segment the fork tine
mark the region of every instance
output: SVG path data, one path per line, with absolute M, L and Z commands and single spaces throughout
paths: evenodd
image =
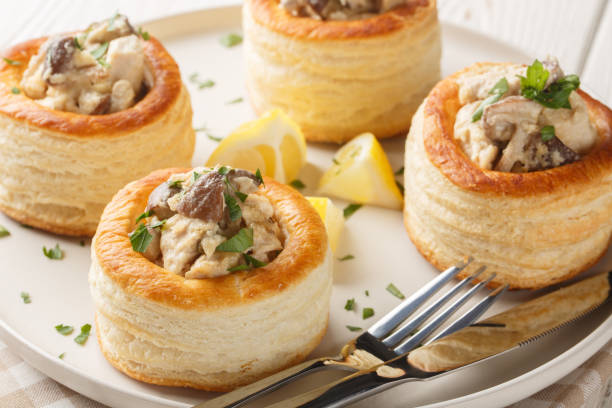
M 463 315 L 449 326 L 431 339 L 427 341 L 427 344 L 439 339 L 471 324 L 479 318 L 482 314 L 488 310 L 501 294 L 507 290 L 509 286 L 507 285 L 499 287 L 492 292 L 485 298 L 469 310 Z
M 380 319 L 368 329 L 368 333 L 377 338 L 380 338 L 386 335 L 403 321 L 407 317 L 410 315 L 430 297 L 434 294 L 447 282 L 455 276 L 472 262 L 473 258 L 469 257 L 464 261 L 459 263 L 454 266 L 449 268 L 440 274 L 434 279 L 420 289 Z
M 403 339 L 410 333 L 414 331 L 418 327 L 434 313 L 454 296 L 466 285 L 481 274 L 486 268 L 486 266 L 482 266 L 473 274 L 463 279 L 431 305 L 386 338 L 382 342 L 387 346 L 393 346 Z
M 416 347 L 424 339 L 443 323 L 458 309 L 481 288 L 490 282 L 496 275 L 494 272 L 490 277 L 474 286 L 467 292 L 449 306 L 428 324 L 393 350 L 397 355 L 402 354 Z

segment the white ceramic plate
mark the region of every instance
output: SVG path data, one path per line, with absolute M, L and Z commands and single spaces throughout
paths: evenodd
M 213 394 L 185 389 L 158 387 L 134 381 L 115 370 L 104 359 L 93 336 L 84 347 L 73 342 L 74 335 L 65 337 L 55 331 L 54 326 L 61 323 L 78 327 L 93 320 L 93 307 L 88 291 L 89 242 L 82 248 L 78 239 L 63 238 L 23 227 L 0 214 L 0 223 L 8 228 L 12 235 L 0 241 L 0 338 L 30 364 L 62 383 L 94 399 L 115 407 L 185 407 L 209 398 Z M 521 399 L 550 384 L 573 370 L 612 338 L 612 319 L 607 308 L 541 341 L 496 359 L 429 383 L 406 384 L 357 404 L 362 407 L 374 406 L 473 407 L 490 407 L 503 406 Z M 358 313 L 344 311 L 345 299 L 355 297 L 359 307 L 373 307 L 379 317 L 400 302 L 384 290 L 391 281 L 407 295 L 435 276 L 436 272 L 417 252 L 405 233 L 400 212 L 365 206 L 348 220 L 337 255 L 354 254 L 355 260 L 336 263 L 329 329 L 322 343 L 312 355 L 317 356 L 333 353 L 354 335 L 345 328 L 347 324 L 366 327 L 376 318 L 363 322 Z M 242 70 L 241 45 L 228 49 L 220 45 L 219 37 L 230 32 L 240 32 L 240 7 L 225 7 L 176 16 L 146 24 L 146 29 L 161 39 L 179 64 L 192 96 L 195 128 L 206 124 L 212 135 L 223 136 L 243 122 L 255 117 L 246 100 Z M 450 25 L 443 25 L 443 72 L 445 76 L 476 61 L 505 61 L 530 62 L 531 58 L 512 48 L 469 31 Z M 318 176 L 330 163 L 335 146 L 309 145 L 308 165 L 301 177 L 308 187 L 314 186 Z M 403 137 L 383 143 L 395 170 L 402 165 Z M 199 132 L 194 165 L 202 165 L 216 144 Z M 508 293 L 490 313 L 498 312 L 533 296 L 528 292 Z M 41 246 L 54 246 L 58 241 L 67 256 L 61 261 L 50 260 L 42 255 Z M 200 78 L 215 80 L 215 87 L 201 90 L 189 82 L 189 75 L 198 71 Z M 300 381 L 290 391 L 297 391 L 330 377 Z M 612 267 L 611 252 L 592 270 L 599 271 Z M 32 304 L 24 304 L 19 296 L 22 291 L 30 292 Z M 225 103 L 241 96 L 246 102 L 234 104 Z M 63 361 L 57 357 L 65 352 Z

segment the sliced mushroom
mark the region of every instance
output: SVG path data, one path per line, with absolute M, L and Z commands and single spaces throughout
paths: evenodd
M 224 198 L 223 193 L 225 189 L 224 175 L 222 175 L 217 171 L 212 171 L 199 177 L 186 192 L 176 206 L 177 212 L 187 217 L 200 219 L 205 221 L 218 223 L 224 219 Z
M 543 67 L 549 72 L 549 76 L 546 82 L 545 87 L 549 86 L 553 83 L 565 77 L 565 75 L 558 62 L 557 58 L 551 56 L 547 56 L 547 57 L 542 63 Z
M 58 77 L 55 75 L 69 71 L 72 66 L 72 60 L 76 49 L 73 37 L 64 37 L 50 43 L 47 52 L 47 57 L 45 60 L 45 75 L 46 79 L 49 84 L 55 84 L 63 82 L 63 77 Z
M 161 220 L 169 218 L 175 214 L 175 212 L 171 210 L 167 202 L 169 198 L 180 192 L 180 188 L 172 186 L 165 182 L 154 189 L 152 193 L 150 194 L 145 211 L 151 211 Z
M 484 131 L 486 136 L 493 141 L 502 142 L 508 142 L 516 132 L 518 127 L 528 127 L 535 126 L 542 111 L 542 106 L 532 101 L 520 96 L 510 96 L 498 102 L 488 106 L 484 109 L 482 117 Z
M 151 241 L 142 255 L 154 263 L 161 255 L 161 249 L 160 244 L 161 236 L 161 232 L 159 228 L 151 228 L 147 225 L 147 230 L 152 237 Z M 159 220 L 151 220 L 150 224 L 152 224 Z

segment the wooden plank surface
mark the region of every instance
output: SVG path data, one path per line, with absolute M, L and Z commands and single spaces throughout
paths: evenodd
M 601 23 L 592 43 L 587 57 L 584 70 L 581 77 L 584 84 L 589 87 L 610 106 L 612 103 L 612 2 L 607 2 L 607 5 L 602 14 Z

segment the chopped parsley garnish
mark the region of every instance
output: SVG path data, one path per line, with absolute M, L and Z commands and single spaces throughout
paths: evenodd
M 399 176 L 403 174 L 404 172 L 404 166 L 403 166 L 395 172 L 394 175 Z
M 355 300 L 356 299 L 352 298 L 347 300 L 345 306 L 344 305 L 345 310 L 349 311 L 354 310 Z
M 150 217 L 154 214 L 153 213 L 151 210 L 147 210 L 149 211 L 144 212 L 137 217 L 135 221 L 135 223 L 137 223 L 142 220 L 146 218 Z
M 80 240 L 79 244 L 82 248 L 83 247 L 85 246 L 85 242 L 84 240 Z
M 103 57 L 101 57 L 96 60 L 101 66 L 107 68 L 111 66 L 109 65 Z
M 14 86 L 11 90 L 12 93 L 15 94 L 20 94 L 20 92 L 21 92 L 19 88 L 15 87 Z
M 79 335 L 74 338 L 74 340 L 77 344 L 84 345 L 86 342 L 90 334 L 91 329 L 91 325 L 90 324 L 86 324 L 82 326 L 81 327 L 81 331 Z
M 363 329 L 360 327 L 353 326 L 347 325 L 346 325 L 346 328 L 352 332 L 360 331 Z
M 147 31 L 143 31 L 142 27 L 139 27 L 138 30 L 138 34 L 143 40 L 148 41 L 150 38 L 150 36 L 148 32 Z
M 230 33 L 220 38 L 220 43 L 224 46 L 229 48 L 238 45 L 242 43 L 243 39 L 241 35 L 233 33 Z
M 348 206 L 344 208 L 343 213 L 343 215 L 345 219 L 350 217 L 351 216 L 358 210 L 362 207 L 362 204 L 349 204 Z
M 252 269 L 251 268 L 249 265 L 245 264 L 241 264 L 227 269 L 228 272 L 234 272 L 239 271 Z
M 59 245 L 58 243 L 54 248 L 51 248 L 47 249 L 44 245 L 42 249 L 45 256 L 50 259 L 56 260 L 60 260 L 63 258 L 64 254 L 62 250 Z
M 243 98 L 241 97 L 237 98 L 236 98 L 232 100 L 226 102 L 227 105 L 240 103 L 243 102 Z
M 56 331 L 64 336 L 69 335 L 73 332 L 74 328 L 72 326 L 60 324 L 55 326 Z
M 209 88 L 214 86 L 215 82 L 210 79 L 204 80 L 200 80 L 198 72 L 191 74 L 189 78 L 190 82 L 194 83 L 198 88 L 199 89 Z
M 405 299 L 405 297 L 403 293 L 392 283 L 390 283 L 386 288 L 386 290 L 394 296 L 400 299 Z
M 355 258 L 352 254 L 348 254 L 340 258 L 337 259 L 340 261 L 344 261 L 351 260 Z
M 555 130 L 554 126 L 545 126 L 540 129 L 541 137 L 542 141 L 545 142 L 552 140 L 555 136 Z
M 103 42 L 100 46 L 91 52 L 92 57 L 97 60 L 101 59 L 105 54 L 108 48 L 109 44 L 108 42 Z
M 58 358 L 63 360 L 65 356 L 65 352 L 61 353 L 58 357 Z
M 76 35 L 73 39 L 74 44 L 77 49 L 81 51 L 83 51 L 83 48 L 81 44 L 80 44 L 77 36 Z
M 227 192 L 223 192 L 225 204 L 227 205 L 229 212 L 229 216 L 231 221 L 236 221 L 242 217 L 242 213 L 241 209 L 236 200 L 232 195 Z
M 362 313 L 362 317 L 364 320 L 369 318 L 373 316 L 374 314 L 374 309 L 372 308 L 363 308 Z
M 217 171 L 219 174 L 224 175 L 229 174 L 227 173 L 231 170 L 229 168 L 225 166 L 222 166 L 218 168 Z
M 0 237 L 5 237 L 11 235 L 10 233 L 4 226 L 0 225 Z
M 248 194 L 246 194 L 237 190 L 234 192 L 237 197 L 244 203 L 248 196 Z
M 396 185 L 400 191 L 400 192 L 403 196 L 405 192 L 405 189 L 403 185 L 396 180 L 395 181 Z
M 221 142 L 223 139 L 222 137 L 216 136 L 213 135 L 208 132 L 206 132 L 206 134 L 207 138 L 213 141 L 217 142 Z
M 183 180 L 174 180 L 176 181 L 168 182 L 169 187 L 174 188 L 182 188 L 182 186 Z
M 259 167 L 256 171 L 255 175 L 258 181 L 261 185 L 265 186 Z
M 305 188 L 306 186 L 301 180 L 297 179 L 294 180 L 289 183 L 289 184 L 296 189 L 300 190 Z
M 570 109 L 569 95 L 580 86 L 580 81 L 578 76 L 574 75 L 568 75 L 554 82 L 547 87 L 545 86 L 550 74 L 549 71 L 545 69 L 542 63 L 537 59 L 527 68 L 526 77 L 519 76 L 521 85 L 521 95 L 551 109 L 557 109 L 561 108 Z
M 369 297 L 369 291 L 367 290 L 365 290 L 365 295 Z
M 202 174 L 195 171 L 193 171 L 192 177 L 193 175 L 193 180 L 194 182 L 198 180 L 202 175 Z
M 22 62 L 14 60 L 4 57 L 3 56 L 3 60 L 8 64 L 14 66 L 18 66 L 22 65 Z
M 472 117 L 472 122 L 475 122 L 481 119 L 484 110 L 487 106 L 492 104 L 498 102 L 507 91 L 508 93 L 509 86 L 505 77 L 499 80 L 493 87 L 489 92 L 489 96 L 482 102 L 474 113 Z
M 253 246 L 253 228 L 242 228 L 237 234 L 225 241 L 218 245 L 216 248 L 217 251 L 226 252 L 244 252 L 248 249 Z
M 259 260 L 245 253 L 243 255 L 248 265 L 249 265 L 255 268 L 258 268 L 266 266 L 269 263 L 260 261 Z
M 20 295 L 22 299 L 24 304 L 30 304 L 31 302 L 31 298 L 29 293 L 25 292 L 22 291 Z
M 151 242 L 153 238 L 149 232 L 144 224 L 139 224 L 137 228 L 132 232 L 129 235 L 130 240 L 133 250 L 140 253 L 144 252 Z

